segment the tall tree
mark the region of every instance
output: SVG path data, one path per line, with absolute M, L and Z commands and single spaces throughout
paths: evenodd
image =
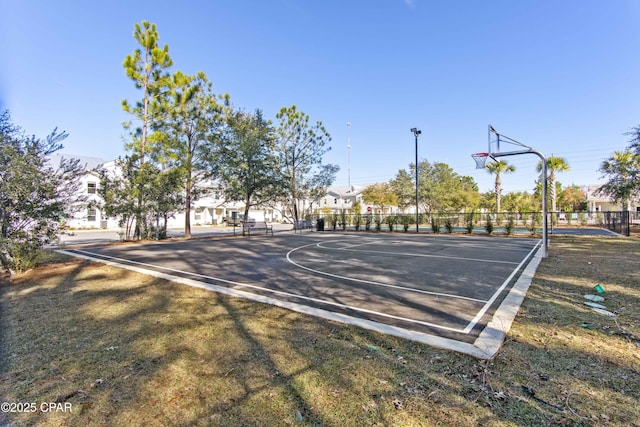
M 501 200 L 502 192 L 501 175 L 505 173 L 511 173 L 515 172 L 515 166 L 511 165 L 505 160 L 498 160 L 500 161 L 490 162 L 485 165 L 485 170 L 491 174 L 495 174 L 495 185 L 496 209 L 497 213 L 501 211 Z
M 398 206 L 398 198 L 393 190 L 393 187 L 391 183 L 377 183 L 368 186 L 363 190 L 362 195 L 364 201 L 378 207 L 380 207 L 383 212 L 385 207 L 394 206 Z
M 570 212 L 575 212 L 587 210 L 587 203 L 586 194 L 582 187 L 575 185 L 565 187 L 558 192 L 558 209 Z
M 629 200 L 635 197 L 640 197 L 640 125 L 638 125 L 625 134 L 630 136 L 629 145 L 625 151 L 619 152 L 614 152 L 610 158 L 603 162 L 599 170 L 608 180 L 604 185 L 599 188 L 598 193 L 611 197 L 617 202 L 622 203 L 623 209 L 627 209 Z
M 140 47 L 134 50 L 133 54 L 127 56 L 123 63 L 127 75 L 134 83 L 136 88 L 142 90 L 142 97 L 133 106 L 126 100 L 122 100 L 122 108 L 128 113 L 133 115 L 140 122 L 140 126 L 132 129 L 132 122 L 125 123 L 125 128 L 132 132 L 132 147 L 135 153 L 139 154 L 139 162 L 144 164 L 148 146 L 149 132 L 154 121 L 159 119 L 160 110 L 160 98 L 167 93 L 170 77 L 167 69 L 174 65 L 169 53 L 168 44 L 161 49 L 158 45 L 159 36 L 155 25 L 143 20 L 140 24 L 136 23 L 133 35 Z
M 419 198 L 424 205 L 425 211 L 429 213 L 434 212 L 460 211 L 469 206 L 477 203 L 479 196 L 477 196 L 477 186 L 472 178 L 460 176 L 446 163 L 438 162 L 430 163 L 426 160 L 419 163 Z
M 127 55 L 123 63 L 126 74 L 134 83 L 136 88 L 142 90 L 142 97 L 133 106 L 126 100 L 122 100 L 122 106 L 125 111 L 133 115 L 139 122 L 139 126 L 133 126 L 131 120 L 123 125 L 131 133 L 131 141 L 127 146 L 133 150 L 134 157 L 142 166 L 145 162 L 147 153 L 150 149 L 149 145 L 159 133 L 153 135 L 149 133 L 163 120 L 162 98 L 168 94 L 170 83 L 170 75 L 167 70 L 174 64 L 169 54 L 168 44 L 161 49 L 158 45 L 159 36 L 155 25 L 143 20 L 140 24 L 136 23 L 133 35 L 140 46 L 131 55 Z M 147 201 L 142 199 L 147 192 L 142 188 L 137 192 L 135 236 L 140 238 L 143 230 L 148 229 L 145 212 L 143 208 Z M 145 168 L 138 168 L 137 171 L 143 172 Z
M 640 196 L 640 154 L 634 152 L 629 149 L 621 152 L 617 151 L 613 153 L 613 155 L 603 162 L 599 170 L 609 180 L 596 191 L 600 194 L 605 195 L 613 198 L 616 203 L 621 203 L 624 210 L 628 210 L 628 203 L 632 198 Z
M 203 184 L 212 177 L 213 171 L 210 165 L 214 163 L 216 149 L 220 143 L 223 124 L 223 106 L 218 104 L 212 90 L 212 86 L 204 73 L 200 72 L 192 77 L 177 70 L 172 77 L 170 94 L 162 101 L 162 109 L 165 120 L 155 127 L 158 131 L 156 156 L 154 160 L 165 168 L 175 169 L 180 172 L 181 182 L 180 191 L 184 191 L 185 237 L 191 237 L 191 209 L 194 202 L 204 194 L 205 188 Z
M 502 199 L 502 204 L 505 210 L 511 212 L 527 213 L 539 210 L 539 203 L 534 196 L 526 192 L 510 192 L 505 195 Z
M 274 154 L 276 140 L 274 130 L 270 121 L 266 120 L 260 110 L 256 110 L 253 114 L 242 111 L 231 112 L 227 118 L 228 126 L 223 139 L 223 143 L 218 152 L 219 175 L 224 185 L 225 199 L 235 201 L 243 201 L 245 205 L 244 217 L 248 219 L 250 207 L 266 203 L 278 197 L 281 188 L 278 173 L 277 159 Z
M 551 212 L 557 212 L 557 201 L 556 178 L 556 172 L 564 172 L 570 169 L 568 162 L 564 158 L 555 156 L 551 156 L 546 160 L 547 164 L 548 180 L 549 195 L 551 202 Z M 542 161 L 540 161 L 537 166 L 537 171 L 541 172 L 543 168 L 542 165 Z
M 67 133 L 54 131 L 44 140 L 32 136 L 26 137 L 20 128 L 12 124 L 9 113 L 5 111 L 0 116 L 0 265 L 9 272 L 21 269 L 23 258 L 28 256 L 56 238 L 59 230 L 63 227 L 64 218 L 71 214 L 70 209 L 83 201 L 83 197 L 79 195 L 80 182 L 79 178 L 84 171 L 78 160 L 62 159 L 59 164 L 53 164 L 50 155 L 62 149 L 62 141 L 67 137 Z
M 152 225 L 155 219 L 156 231 L 160 228 L 158 222 L 161 217 L 164 221 L 164 231 L 169 216 L 175 213 L 184 206 L 184 198 L 181 191 L 177 191 L 181 186 L 182 177 L 180 169 L 168 169 L 162 170 L 156 165 L 151 162 L 141 164 L 137 155 L 117 159 L 114 163 L 115 168 L 101 168 L 97 171 L 100 176 L 100 184 L 97 189 L 102 201 L 102 208 L 105 215 L 111 217 L 118 217 L 120 221 L 120 226 L 125 228 L 126 239 L 130 238 L 134 221 L 138 221 L 140 212 L 142 212 L 143 220 L 134 224 L 142 224 L 141 229 L 135 231 L 136 237 L 153 238 L 155 234 Z M 138 201 L 144 202 L 141 206 Z
M 392 190 L 396 196 L 398 207 L 403 211 L 409 207 L 415 205 L 415 182 L 414 175 L 410 175 L 405 169 L 400 169 L 397 173 L 393 180 L 390 181 Z
M 276 133 L 277 137 L 276 153 L 284 187 L 284 199 L 288 204 L 291 215 L 296 223 L 299 219 L 302 202 L 312 194 L 317 194 L 319 190 L 328 187 L 332 183 L 339 168 L 335 165 L 322 163 L 322 157 L 331 149 L 328 145 L 332 139 L 320 120 L 313 124 L 309 123 L 309 116 L 298 110 L 296 105 L 289 107 L 284 107 L 277 113 L 276 117 L 279 121 Z
M 430 163 L 423 159 L 418 165 L 418 173 L 419 185 L 418 192 L 419 210 L 426 213 L 452 211 L 460 211 L 466 208 L 474 208 L 480 203 L 480 196 L 477 185 L 472 177 L 458 175 L 448 164 L 440 162 Z M 410 171 L 400 170 L 391 182 L 391 187 L 397 197 L 399 206 L 403 209 L 415 205 L 415 164 L 409 164 Z

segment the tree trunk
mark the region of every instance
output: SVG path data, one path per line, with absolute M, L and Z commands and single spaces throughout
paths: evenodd
M 496 196 L 496 212 L 500 213 L 501 209 L 501 182 L 500 175 L 496 174 L 495 184 Z
M 185 212 L 185 226 L 184 230 L 185 238 L 191 238 L 191 223 L 190 219 L 191 205 L 191 190 L 188 183 L 186 191 Z
M 184 230 L 185 238 L 191 238 L 191 225 L 190 216 L 192 200 L 192 190 L 193 184 L 192 179 L 191 170 L 190 168 L 187 174 L 187 178 L 185 188 L 185 225 Z M 189 164 L 192 162 L 189 158 Z

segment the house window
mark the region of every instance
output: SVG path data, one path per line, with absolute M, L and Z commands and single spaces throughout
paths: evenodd
M 96 209 L 89 208 L 88 210 L 87 208 L 87 221 L 90 222 L 95 222 L 96 220 Z
M 194 216 L 195 221 L 196 220 L 201 220 L 202 218 L 202 213 L 204 210 L 204 208 L 196 208 Z
M 96 194 L 97 185 L 96 182 L 88 182 L 87 185 L 87 193 L 90 194 Z

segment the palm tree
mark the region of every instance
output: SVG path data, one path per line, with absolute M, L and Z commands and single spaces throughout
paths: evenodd
M 560 157 L 556 157 L 552 155 L 546 160 L 547 166 L 550 195 L 551 205 L 551 212 L 556 212 L 556 198 L 557 200 L 556 191 L 556 172 L 563 172 L 569 170 L 569 165 L 565 158 Z M 542 162 L 540 161 L 537 166 L 537 171 L 540 172 L 542 171 Z
M 496 212 L 501 212 L 501 195 L 502 191 L 501 180 L 501 173 L 510 173 L 515 172 L 515 166 L 511 165 L 506 161 L 502 160 L 497 161 L 488 163 L 485 167 L 488 173 L 496 175 L 495 182 L 496 206 Z
M 597 191 L 598 194 L 606 195 L 612 197 L 615 202 L 621 202 L 624 210 L 629 210 L 629 200 L 640 191 L 638 178 L 640 169 L 640 155 L 628 150 L 623 152 L 615 151 L 611 157 L 603 162 L 599 170 L 609 177 L 609 181 L 602 186 Z

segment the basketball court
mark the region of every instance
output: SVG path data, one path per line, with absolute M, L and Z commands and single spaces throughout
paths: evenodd
M 303 234 L 278 233 L 274 236 L 264 236 L 129 244 L 61 250 L 67 254 L 138 271 L 189 285 L 283 307 L 300 312 L 358 326 L 483 358 L 489 358 L 497 351 L 517 312 L 541 257 L 540 239 L 378 233 L 308 232 Z

